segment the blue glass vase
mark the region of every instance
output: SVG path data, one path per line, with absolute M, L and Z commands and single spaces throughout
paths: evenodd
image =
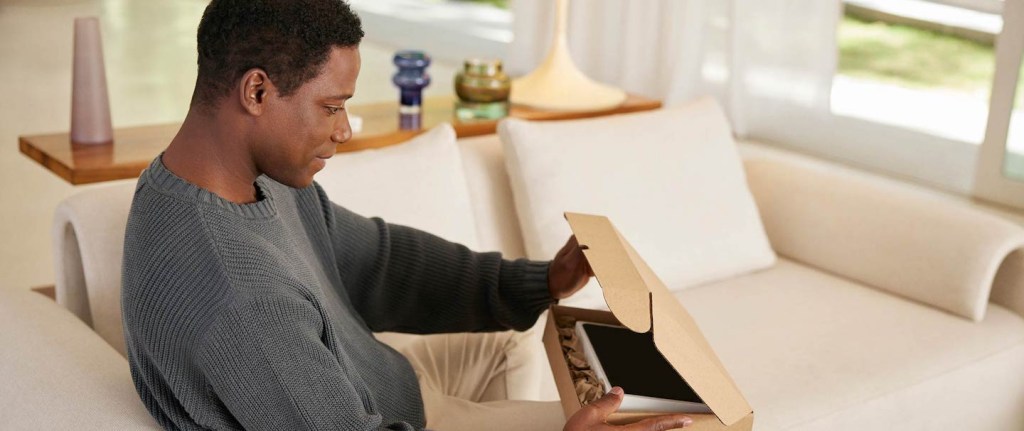
M 404 130 L 417 129 L 421 128 L 422 108 L 422 90 L 430 84 L 430 76 L 425 72 L 431 61 L 430 56 L 421 51 L 411 50 L 397 51 L 392 60 L 399 70 L 393 77 L 393 83 L 400 88 L 399 127 Z

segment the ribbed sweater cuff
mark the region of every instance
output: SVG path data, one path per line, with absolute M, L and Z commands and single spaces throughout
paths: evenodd
M 550 262 L 542 261 L 531 261 L 524 259 L 519 259 L 512 262 L 506 261 L 500 274 L 500 284 L 502 292 L 502 296 L 507 302 L 509 309 L 514 311 L 513 321 L 509 323 L 512 328 L 518 330 L 526 330 L 533 326 L 540 314 L 555 302 L 550 293 L 548 285 L 548 270 Z

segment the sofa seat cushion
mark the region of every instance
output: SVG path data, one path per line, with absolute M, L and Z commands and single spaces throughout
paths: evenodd
M 0 350 L 0 429 L 88 429 L 103 430 L 126 429 L 160 429 L 145 409 L 133 386 L 127 362 L 122 356 L 75 316 L 48 298 L 30 291 L 0 288 Z
M 880 291 L 780 258 L 774 268 L 675 293 L 683 305 L 688 309 L 754 409 L 758 431 L 787 429 L 861 406 L 884 397 L 892 397 L 912 387 L 950 376 L 952 372 L 986 359 L 1024 346 L 1024 318 L 992 303 L 986 317 L 977 323 L 958 318 L 948 313 Z M 990 383 L 969 381 L 952 387 L 934 386 L 934 390 L 980 394 L 989 391 L 1008 391 L 1017 394 L 1010 399 L 1021 400 L 1022 386 L 985 387 Z M 891 409 L 892 418 L 876 418 L 881 429 L 891 429 L 896 419 L 908 415 L 922 421 L 919 414 Z M 1022 380 L 1018 363 L 1017 368 L 1005 370 L 1006 379 Z M 927 408 L 907 399 L 897 405 Z M 947 411 L 947 419 L 961 417 L 954 411 Z M 929 399 L 911 391 L 907 396 Z
M 1024 372 L 1024 343 L 1017 346 L 927 380 L 869 400 L 852 407 L 791 428 L 786 431 L 860 431 L 865 429 L 884 430 L 923 430 L 968 429 L 972 431 L 993 431 L 1024 430 Z

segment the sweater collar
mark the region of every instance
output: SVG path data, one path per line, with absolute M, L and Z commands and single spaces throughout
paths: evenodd
M 245 204 L 238 204 L 225 199 L 214 193 L 189 182 L 170 171 L 163 165 L 161 153 L 142 174 L 142 179 L 158 189 L 194 202 L 218 206 L 231 213 L 247 218 L 268 218 L 276 215 L 276 211 L 270 185 L 272 180 L 262 175 L 256 179 L 255 183 L 257 198 L 256 202 Z

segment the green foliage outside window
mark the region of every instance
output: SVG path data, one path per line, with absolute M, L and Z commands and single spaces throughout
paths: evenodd
M 893 83 L 906 87 L 930 89 L 948 89 L 986 94 L 990 92 L 994 75 L 995 55 L 992 46 L 949 35 L 902 25 L 897 25 L 880 22 L 870 22 L 847 16 L 842 20 L 839 30 L 839 74 Z M 1024 69 L 1015 100 L 1017 106 L 1024 106 Z
M 508 0 L 452 0 L 454 1 L 458 1 L 474 3 L 489 4 L 502 9 L 508 9 Z

